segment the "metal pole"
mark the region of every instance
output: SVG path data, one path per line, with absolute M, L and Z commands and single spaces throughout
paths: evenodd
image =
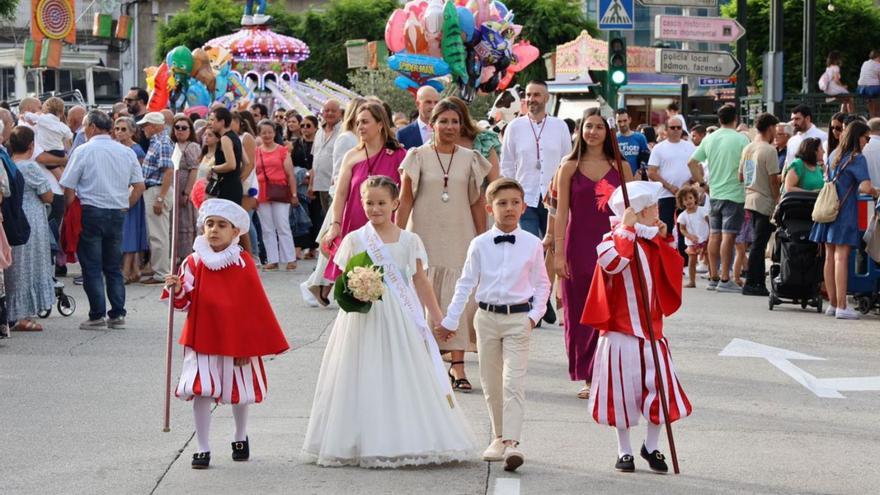
M 748 87 L 746 61 L 747 41 L 747 37 L 743 36 L 736 42 L 736 56 L 740 65 L 740 69 L 736 76 L 735 102 L 738 115 L 740 113 L 741 99 L 748 95 Z M 747 10 L 747 0 L 737 0 L 737 20 L 741 25 L 746 26 L 747 22 L 746 16 Z
M 783 0 L 770 0 L 770 7 L 769 52 L 774 53 L 782 53 L 783 49 L 782 45 L 783 41 Z M 777 88 L 778 91 L 772 91 L 768 94 L 776 94 L 777 92 L 782 96 L 777 103 L 772 97 L 767 102 L 767 111 L 781 119 L 783 115 L 782 101 L 784 100 L 783 88 Z M 764 81 L 765 84 L 775 84 L 777 79 L 776 77 Z
M 804 26 L 803 37 L 803 55 L 802 86 L 801 93 L 806 94 L 811 92 L 813 85 L 815 69 L 814 65 L 814 56 L 816 21 L 815 13 L 816 7 L 816 0 L 804 0 L 803 22 Z

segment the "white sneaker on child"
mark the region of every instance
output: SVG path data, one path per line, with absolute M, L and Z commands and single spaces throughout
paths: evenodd
M 504 455 L 506 448 L 506 446 L 501 438 L 495 438 L 483 453 L 481 458 L 485 461 L 500 461 L 504 459 Z
M 698 263 L 696 267 L 696 272 L 701 274 L 703 273 L 707 273 L 708 271 L 708 266 L 702 263 Z
M 836 315 L 837 308 L 833 306 L 829 305 L 826 309 L 824 313 L 826 316 L 835 317 Z

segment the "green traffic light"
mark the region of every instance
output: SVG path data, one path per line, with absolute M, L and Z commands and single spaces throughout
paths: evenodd
M 626 80 L 626 74 L 622 71 L 613 71 L 611 75 L 611 81 L 615 84 L 619 85 L 623 84 Z

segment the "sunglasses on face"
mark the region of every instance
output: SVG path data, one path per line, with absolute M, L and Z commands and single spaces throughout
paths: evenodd
M 174 128 L 175 130 L 180 131 L 186 131 L 190 129 L 188 126 L 181 126 L 175 125 Z
M 128 128 L 124 127 L 115 127 L 114 130 L 116 132 L 128 132 Z
M 682 130 L 682 127 L 680 126 L 670 126 L 669 125 L 668 130 Z
M 841 126 L 831 126 L 831 129 L 834 131 L 841 132 L 843 129 L 843 127 Z
M 310 124 L 304 124 L 300 126 L 303 128 L 312 128 L 315 127 Z
M 138 101 L 137 100 L 137 98 L 131 98 L 127 97 L 122 100 L 126 103 L 130 103 Z

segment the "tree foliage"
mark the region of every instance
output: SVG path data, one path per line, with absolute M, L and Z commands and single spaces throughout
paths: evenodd
M 19 0 L 0 0 L 0 19 L 12 20 L 15 16 Z
M 880 46 L 880 10 L 875 7 L 873 0 L 833 0 L 834 11 L 828 11 L 829 0 L 817 0 L 816 7 L 815 79 L 811 85 L 810 92 L 819 92 L 817 82 L 825 67 L 825 60 L 830 50 L 838 50 L 844 59 L 841 71 L 842 79 L 851 91 L 855 90 L 861 63 L 866 60 L 871 49 Z M 785 0 L 783 4 L 783 66 L 785 91 L 789 94 L 799 92 L 801 88 L 803 45 L 803 0 Z M 747 66 L 750 82 L 757 85 L 762 79 L 762 56 L 769 48 L 769 0 L 748 0 L 747 7 L 746 38 L 748 43 Z M 722 7 L 722 12 L 726 17 L 736 18 L 736 1 Z

